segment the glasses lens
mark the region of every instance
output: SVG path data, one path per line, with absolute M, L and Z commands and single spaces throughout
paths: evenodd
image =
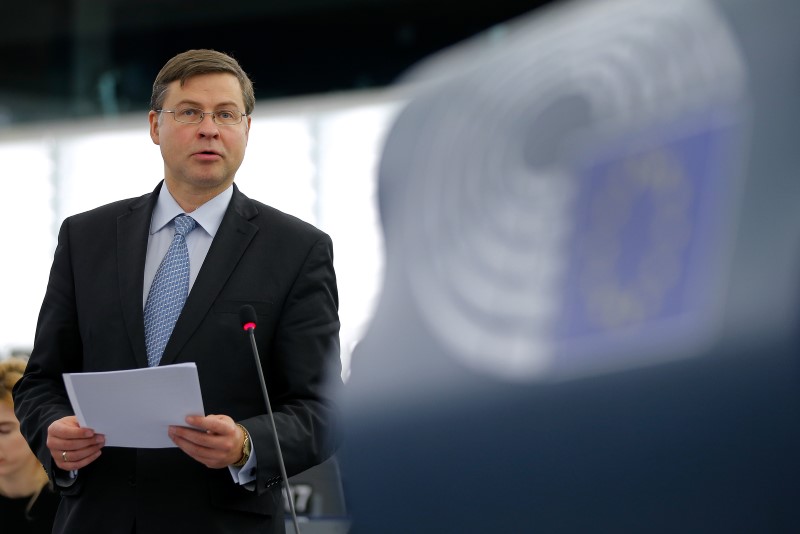
M 202 110 L 194 108 L 180 108 L 173 113 L 174 117 L 176 121 L 184 123 L 198 123 L 202 121 L 203 114 Z
M 242 119 L 242 115 L 240 112 L 231 110 L 220 110 L 214 114 L 215 121 L 221 124 L 229 125 L 238 124 Z

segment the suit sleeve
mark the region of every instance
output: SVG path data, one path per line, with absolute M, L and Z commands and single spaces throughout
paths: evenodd
M 338 444 L 338 411 L 334 403 L 342 385 L 339 343 L 338 295 L 333 264 L 333 253 L 331 239 L 323 233 L 309 250 L 289 292 L 284 305 L 270 352 L 272 356 L 264 368 L 281 449 L 288 476 L 294 475 L 320 463 L 332 455 Z M 269 419 L 265 416 L 242 422 L 253 438 L 258 459 L 257 486 L 259 492 L 280 482 L 279 470 Z

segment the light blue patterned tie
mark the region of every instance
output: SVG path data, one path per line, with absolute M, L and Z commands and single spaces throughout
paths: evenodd
M 174 219 L 175 227 L 175 234 L 169 248 L 158 269 L 149 292 L 144 312 L 146 346 L 149 366 L 153 367 L 159 364 L 161 357 L 188 295 L 190 274 L 189 256 L 185 236 L 196 227 L 196 221 L 188 215 L 179 215 Z

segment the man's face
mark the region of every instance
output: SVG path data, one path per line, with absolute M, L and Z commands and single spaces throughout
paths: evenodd
M 165 167 L 165 180 L 171 192 L 211 198 L 229 186 L 243 160 L 248 138 L 251 117 L 244 117 L 241 123 L 233 125 L 217 125 L 209 114 L 198 124 L 177 123 L 172 113 L 158 113 L 151 111 L 149 116 L 151 137 L 154 143 L 160 146 Z M 176 110 L 184 108 L 196 108 L 205 112 L 214 112 L 222 110 L 235 110 L 243 113 L 245 109 L 240 85 L 235 76 L 227 73 L 214 73 L 195 76 L 187 80 L 182 87 L 178 80 L 169 84 L 163 106 L 164 110 Z

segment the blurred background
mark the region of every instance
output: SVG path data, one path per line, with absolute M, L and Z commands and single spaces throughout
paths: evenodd
M 7 26 L 0 36 L 0 51 L 5 62 L 0 85 L 0 121 L 5 125 L 66 118 L 104 116 L 146 109 L 152 80 L 166 59 L 187 48 L 214 48 L 234 55 L 250 74 L 260 100 L 383 87 L 392 82 L 400 72 L 426 55 L 545 4 L 547 0 L 499 0 L 495 2 L 460 2 L 453 0 L 282 0 L 269 1 L 231 0 L 223 4 L 206 0 L 43 0 L 35 2 L 12 1 L 3 3 Z
M 0 154 L 7 189 L 0 199 L 0 228 L 13 228 L 26 217 L 29 233 L 2 232 L 0 246 L 5 259 L 0 286 L 0 357 L 29 351 L 55 243 L 57 229 L 66 216 L 118 199 L 149 192 L 162 175 L 160 154 L 147 135 L 147 115 L 152 81 L 165 60 L 188 48 L 213 48 L 234 55 L 254 81 L 257 101 L 248 155 L 236 178 L 243 192 L 319 226 L 333 236 L 341 299 L 343 363 L 346 377 L 351 349 L 363 334 L 382 276 L 383 248 L 375 200 L 375 168 L 385 131 L 406 97 L 391 85 L 408 68 L 426 56 L 484 31 L 487 41 L 502 39 L 504 22 L 549 3 L 545 1 L 503 0 L 475 3 L 446 0 L 280 0 L 273 1 L 233 0 L 223 2 L 176 0 L 15 0 L 3 3 L 6 25 L 0 36 Z

